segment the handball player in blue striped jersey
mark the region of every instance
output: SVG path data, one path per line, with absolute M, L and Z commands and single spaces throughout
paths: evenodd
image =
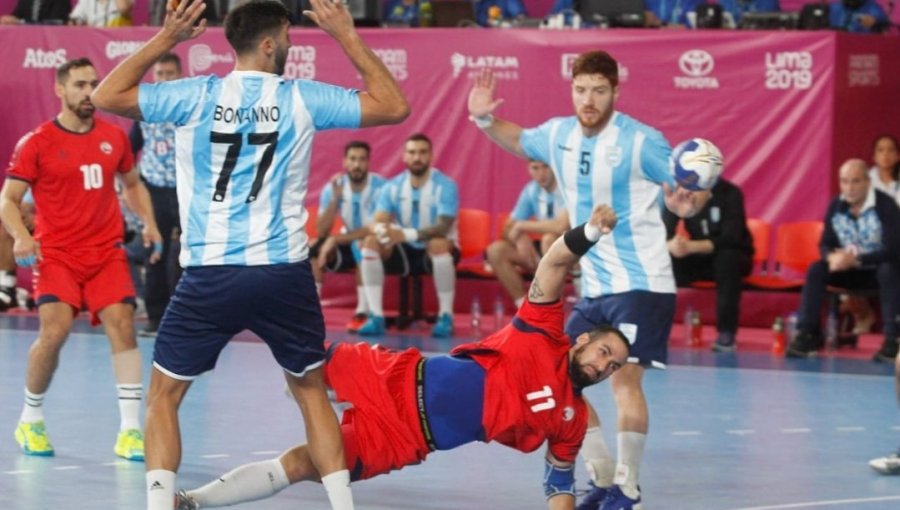
M 709 192 L 691 192 L 677 185 L 667 166 L 672 148 L 659 131 L 614 109 L 619 90 L 617 62 L 605 51 L 591 51 L 580 55 L 573 64 L 571 90 L 574 115 L 553 118 L 530 130 L 492 115 L 502 101 L 493 97 L 496 81 L 487 69 L 477 78 L 468 98 L 469 113 L 476 124 L 496 144 L 519 156 L 549 163 L 564 197 L 571 225 L 581 224 L 589 218 L 595 203 L 611 204 L 619 220 L 616 230 L 596 244 L 580 261 L 583 297 L 567 320 L 566 331 L 571 339 L 601 323 L 609 323 L 623 332 L 632 344 L 628 363 L 611 378 L 618 413 L 617 460 L 612 457 L 604 441 L 596 414 L 592 412 L 582 450 L 595 488 L 578 509 L 637 510 L 642 506 L 637 478 L 648 430 L 649 412 L 642 388 L 642 377 L 646 367 L 664 368 L 667 358 L 667 345 L 675 308 L 675 285 L 660 208 L 662 204 L 680 217 L 695 215 L 709 199 Z
M 303 205 L 307 188 L 312 142 L 316 131 L 334 128 L 355 128 L 402 122 L 409 113 L 408 104 L 390 73 L 354 30 L 352 18 L 342 2 L 311 0 L 311 11 L 303 12 L 338 43 L 364 80 L 365 91 L 352 90 L 308 80 L 288 80 L 282 77 L 291 45 L 288 12 L 281 3 L 269 0 L 252 0 L 230 11 L 225 21 L 225 35 L 237 55 L 234 70 L 224 77 L 206 76 L 142 85 L 141 78 L 161 55 L 205 32 L 205 21 L 197 22 L 206 7 L 202 0 L 169 1 L 163 26 L 153 38 L 115 68 L 93 93 L 95 104 L 106 111 L 148 122 L 173 122 L 176 126 L 176 174 L 182 233 L 180 263 L 186 269 L 160 325 L 156 343 L 146 419 L 147 509 L 172 509 L 176 474 L 181 455 L 177 408 L 194 378 L 214 368 L 220 350 L 237 333 L 248 328 L 263 339 L 284 371 L 288 384 L 302 411 L 314 463 L 319 467 L 333 510 L 353 508 L 339 427 L 326 395 L 321 366 L 324 361 L 324 323 L 309 263 L 305 225 L 308 215 Z

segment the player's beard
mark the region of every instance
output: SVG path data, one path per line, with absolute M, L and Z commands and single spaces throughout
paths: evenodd
M 409 164 L 409 170 L 411 174 L 418 177 L 424 175 L 430 167 L 430 162 L 424 163 L 417 163 Z
M 275 73 L 282 76 L 285 71 L 289 48 L 278 47 L 274 56 L 275 62 Z
M 348 177 L 352 183 L 359 183 L 364 182 L 367 176 L 368 170 L 353 170 L 347 172 Z
M 580 125 L 585 128 L 590 129 L 598 129 L 605 125 L 611 117 L 612 113 L 612 108 L 610 104 L 607 110 L 606 108 L 605 114 L 602 110 L 594 109 L 590 109 L 594 117 L 593 119 L 585 119 L 582 114 L 582 111 L 579 111 L 577 117 Z
M 586 372 L 582 365 L 579 361 L 579 357 L 586 348 L 588 344 L 578 347 L 573 353 L 572 359 L 569 364 L 569 375 L 572 382 L 576 387 L 583 388 L 599 382 L 599 380 L 592 379 Z
M 74 113 L 79 119 L 83 120 L 92 119 L 95 109 L 92 103 L 88 101 L 84 101 L 77 103 L 71 103 L 67 101 L 67 105 L 68 109 Z

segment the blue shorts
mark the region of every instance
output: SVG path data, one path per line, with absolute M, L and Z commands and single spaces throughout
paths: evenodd
M 160 324 L 154 351 L 154 366 L 171 377 L 182 380 L 190 380 L 214 368 L 220 352 L 232 337 L 243 330 L 250 330 L 266 342 L 280 366 L 289 373 L 298 376 L 321 365 L 325 358 L 324 340 L 325 332 L 324 321 L 309 262 L 275 265 L 190 267 L 185 270 Z
M 601 324 L 610 324 L 622 331 L 632 344 L 628 362 L 656 368 L 665 368 L 667 360 L 667 348 L 674 316 L 676 296 L 673 294 L 644 291 L 633 291 L 594 298 L 585 298 L 578 302 L 569 317 L 565 329 L 573 343 L 578 335 L 591 330 L 595 326 Z

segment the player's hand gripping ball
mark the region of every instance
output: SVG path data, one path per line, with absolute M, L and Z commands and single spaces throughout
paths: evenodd
M 669 162 L 670 170 L 678 184 L 684 188 L 692 191 L 709 190 L 715 185 L 723 169 L 723 157 L 721 151 L 710 141 L 699 138 L 693 138 L 679 144 L 672 152 Z

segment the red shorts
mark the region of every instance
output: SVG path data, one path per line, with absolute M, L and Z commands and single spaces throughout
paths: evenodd
M 90 313 L 92 325 L 100 324 L 98 313 L 109 305 L 120 303 L 134 304 L 135 291 L 124 249 L 117 247 L 87 248 L 73 249 L 45 248 L 41 250 L 42 260 L 35 266 L 34 275 L 35 301 L 37 305 L 52 302 L 61 302 L 71 305 L 77 314 L 85 304 Z
M 364 343 L 335 345 L 325 367 L 326 383 L 335 390 L 338 400 L 351 403 L 352 407 L 343 412 L 342 427 L 346 463 L 354 481 L 366 479 L 423 461 L 429 452 L 421 431 L 415 393 L 415 369 L 422 356 L 415 348 L 399 352 Z

